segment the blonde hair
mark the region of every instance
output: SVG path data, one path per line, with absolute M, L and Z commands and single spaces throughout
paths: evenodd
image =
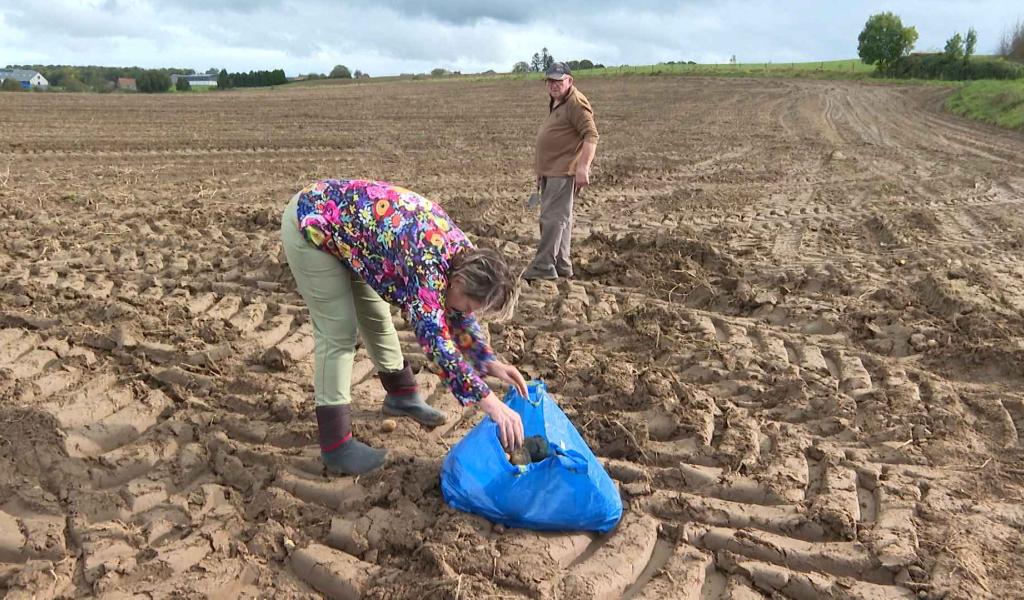
M 485 248 L 473 248 L 463 250 L 455 255 L 450 261 L 449 282 L 457 278 L 463 283 L 463 294 L 481 303 L 481 311 L 489 314 L 492 320 L 502 321 L 511 317 L 518 301 L 519 291 L 519 279 L 508 265 L 501 253 L 493 249 Z

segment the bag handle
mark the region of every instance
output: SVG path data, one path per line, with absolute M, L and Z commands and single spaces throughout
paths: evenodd
M 529 404 L 534 407 L 539 407 L 542 403 L 542 394 L 546 392 L 547 388 L 543 381 L 539 379 L 535 379 L 528 382 L 528 392 L 525 397 L 517 391 L 515 387 L 510 387 L 503 402 L 507 403 L 516 397 L 523 398 Z M 537 393 L 530 393 L 534 391 L 535 389 Z M 537 399 L 533 400 L 536 395 Z

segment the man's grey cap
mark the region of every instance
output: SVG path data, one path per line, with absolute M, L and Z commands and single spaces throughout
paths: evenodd
M 545 78 L 551 80 L 562 80 L 567 76 L 571 75 L 571 70 L 564 62 L 554 62 L 545 70 Z

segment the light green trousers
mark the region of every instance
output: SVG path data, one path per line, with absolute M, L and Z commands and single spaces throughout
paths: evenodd
M 297 215 L 298 194 L 291 200 L 283 212 L 281 226 L 281 237 L 288 264 L 296 282 L 297 288 L 306 303 L 310 313 L 314 336 L 314 393 L 316 406 L 351 403 L 351 379 L 357 332 L 361 333 L 368 353 L 379 371 L 399 371 L 405 366 L 400 343 L 391 317 L 389 305 L 371 287 L 356 276 L 337 258 L 312 246 L 299 231 Z

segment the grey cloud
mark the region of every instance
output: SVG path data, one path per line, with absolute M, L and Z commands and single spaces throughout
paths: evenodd
M 389 10 L 404 18 L 427 18 L 438 22 L 459 25 L 473 24 L 485 20 L 514 24 L 536 23 L 547 24 L 553 28 L 571 23 L 582 17 L 622 7 L 622 1 L 602 0 L 562 0 L 556 3 L 549 0 L 494 1 L 464 0 L 347 0 L 340 1 L 241 0 L 152 0 L 154 5 L 164 9 L 193 11 L 205 14 L 228 13 L 254 13 L 262 10 L 295 9 L 311 16 L 315 20 L 315 12 L 306 8 L 319 5 L 319 9 L 328 12 L 357 12 L 367 10 Z M 659 14 L 675 12 L 684 6 L 709 4 L 710 0 L 633 0 L 629 6 L 629 11 Z M 108 4 L 117 4 L 119 0 L 107 0 Z
M 139 21 L 123 13 L 113 14 L 103 10 L 96 11 L 81 7 L 65 7 L 55 8 L 39 3 L 27 3 L 18 7 L 7 10 L 5 15 L 10 24 L 39 38 L 55 37 L 98 39 L 114 37 L 137 38 L 152 36 L 158 32 L 157 24 L 147 21 Z M 45 24 L 44 29 L 40 31 L 40 24 Z
M 552 29 L 563 26 L 570 27 L 578 20 L 587 16 L 623 8 L 623 2 L 608 0 L 562 0 L 558 2 L 547 0 L 502 1 L 480 2 L 471 0 L 382 0 L 373 2 L 374 6 L 391 9 L 400 14 L 429 17 L 441 22 L 462 25 L 488 19 L 501 23 L 523 24 L 534 23 L 548 26 Z M 689 2 L 666 0 L 633 0 L 629 5 L 629 12 L 662 14 L 676 12 L 683 6 L 707 4 L 706 0 L 693 0 Z

